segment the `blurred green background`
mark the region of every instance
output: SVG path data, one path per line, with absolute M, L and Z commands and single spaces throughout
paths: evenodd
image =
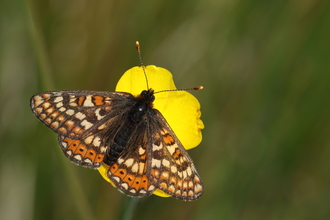
M 201 101 L 202 117 L 206 127 L 203 131 L 203 140 L 199 147 L 189 151 L 204 182 L 205 192 L 199 200 L 191 202 L 153 196 L 138 200 L 132 218 L 137 219 L 298 219 L 329 219 L 330 213 L 330 104 L 330 0 L 298 0 L 282 1 L 240 0 L 226 1 L 222 0 L 142 1 L 34 0 L 1 0 L 0 5 L 0 115 L 1 119 L 0 130 L 0 219 L 122 219 L 132 203 L 130 198 L 120 193 L 101 178 L 97 171 L 76 166 L 64 157 L 58 146 L 56 136 L 32 115 L 29 106 L 29 99 L 35 93 L 46 90 L 80 89 L 113 91 L 120 76 L 129 68 L 140 65 L 134 44 L 137 39 L 141 42 L 144 63 L 164 67 L 172 72 L 178 89 L 202 85 L 206 88 L 192 93 Z

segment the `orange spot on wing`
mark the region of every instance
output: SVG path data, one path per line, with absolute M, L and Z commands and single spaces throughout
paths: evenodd
M 104 98 L 101 96 L 93 96 L 93 103 L 96 105 L 104 105 L 105 103 L 104 102 Z
M 66 133 L 67 132 L 66 128 L 62 127 L 58 128 L 57 130 L 62 133 Z
M 49 114 L 50 114 L 55 111 L 55 108 L 49 108 L 44 111 Z
M 65 126 L 66 126 L 68 130 L 72 130 L 72 129 L 75 124 L 73 121 L 69 120 L 65 122 Z
M 124 182 L 128 183 L 129 187 L 130 186 L 132 185 L 135 178 L 135 176 L 130 174 L 127 174 L 123 180 Z
M 151 175 L 155 177 L 156 178 L 158 178 L 160 174 L 158 170 L 154 169 L 151 170 Z
M 167 189 L 167 184 L 164 182 L 162 182 L 158 185 L 163 189 Z
M 188 182 L 187 181 L 183 181 L 183 188 L 184 190 L 188 190 Z
M 88 149 L 90 150 L 87 150 L 85 157 L 90 159 L 90 160 L 94 162 L 94 161 L 96 157 L 96 151 L 92 149 Z
M 85 100 L 85 96 L 80 96 L 77 101 L 77 104 L 80 106 L 82 106 Z
M 63 115 L 61 115 L 56 119 L 60 122 L 63 122 L 65 118 Z
M 146 158 L 146 154 L 142 154 L 144 155 L 139 156 L 140 161 L 141 160 L 145 160 Z
M 117 171 L 119 167 L 118 166 L 117 164 L 113 164 L 110 168 L 110 172 L 112 173 L 116 173 L 114 172 Z
M 160 175 L 160 180 L 167 180 L 169 177 L 169 173 L 167 172 L 162 172 L 161 177 Z
M 64 139 L 65 143 L 66 141 L 69 147 L 68 146 L 68 150 L 72 150 L 70 151 L 75 152 L 79 145 L 80 145 L 80 141 L 78 140 Z
M 127 172 L 126 171 L 125 169 L 118 169 L 114 174 L 113 172 L 114 175 L 119 177 L 120 179 L 124 179 L 124 177 L 125 177 Z
M 131 188 L 134 188 L 137 192 L 141 187 L 141 179 L 143 178 L 139 177 L 136 177 L 132 185 L 131 184 Z
M 98 154 L 95 159 L 94 162 L 99 163 L 103 161 L 104 155 L 100 154 Z
M 56 111 L 49 116 L 53 119 L 54 119 L 61 113 L 57 111 Z
M 193 197 L 194 196 L 194 192 L 190 190 L 188 193 L 189 198 L 190 197 Z
M 44 99 L 45 100 L 47 101 L 49 99 L 50 95 L 51 94 L 41 94 L 41 95 Z
M 50 124 L 51 127 L 55 129 L 59 126 L 58 122 L 54 122 Z
M 181 153 L 178 148 L 176 148 L 174 154 L 173 153 L 173 158 L 176 159 L 180 157 Z
M 176 184 L 176 177 L 172 176 L 171 175 L 169 183 L 172 184 Z
M 82 134 L 84 131 L 84 129 L 80 128 L 82 127 L 77 126 L 71 131 L 77 134 Z
M 164 136 L 163 137 L 164 142 L 168 145 L 173 145 L 171 144 L 175 143 L 174 139 L 172 138 L 173 137 L 168 134 Z
M 144 188 L 142 189 L 147 190 L 150 185 L 150 183 L 146 175 L 142 176 L 142 177 L 140 185 L 140 188 Z
M 183 180 L 179 179 L 177 181 L 177 188 L 180 189 L 182 188 L 182 181 Z

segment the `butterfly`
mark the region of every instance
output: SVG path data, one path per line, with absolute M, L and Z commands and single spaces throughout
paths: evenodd
M 30 104 L 32 111 L 37 118 L 47 126 L 58 134 L 58 140 L 60 147 L 67 158 L 77 165 L 97 169 L 104 164 L 107 168 L 107 176 L 122 193 L 134 197 L 144 197 L 152 194 L 158 189 L 175 198 L 188 201 L 198 199 L 203 194 L 203 183 L 190 157 L 164 117 L 153 105 L 155 98 L 155 92 L 151 88 L 143 91 L 138 96 L 123 92 L 74 90 L 52 91 L 41 92 L 31 97 Z

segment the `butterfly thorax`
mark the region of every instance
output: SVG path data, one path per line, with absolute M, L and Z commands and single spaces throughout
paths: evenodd
M 130 116 L 130 118 L 133 122 L 137 123 L 144 119 L 145 119 L 146 115 L 149 110 L 153 108 L 153 101 L 155 100 L 154 91 L 153 89 L 148 89 L 150 90 L 143 90 L 140 95 L 139 94 L 136 98 L 136 102 L 133 108 L 132 109 Z

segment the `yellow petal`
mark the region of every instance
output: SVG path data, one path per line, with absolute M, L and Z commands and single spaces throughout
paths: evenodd
M 204 125 L 200 118 L 201 114 L 200 109 L 200 105 L 197 99 L 187 91 L 173 91 L 169 92 L 163 92 L 155 94 L 154 108 L 158 109 L 165 118 L 176 135 L 187 150 L 196 147 L 201 142 L 202 138 L 201 129 L 203 129 Z M 154 89 L 155 92 L 165 90 L 175 90 L 176 88 L 171 73 L 165 69 L 151 65 L 145 67 L 147 78 L 146 80 L 142 67 L 134 67 L 125 72 L 119 81 L 116 88 L 116 92 L 127 92 L 137 96 L 144 90 L 148 90 L 148 87 Z M 114 186 L 113 184 L 106 174 L 109 167 L 104 164 L 98 169 L 103 178 L 109 182 Z M 158 189 L 153 194 L 164 197 L 169 197 L 169 195 Z

